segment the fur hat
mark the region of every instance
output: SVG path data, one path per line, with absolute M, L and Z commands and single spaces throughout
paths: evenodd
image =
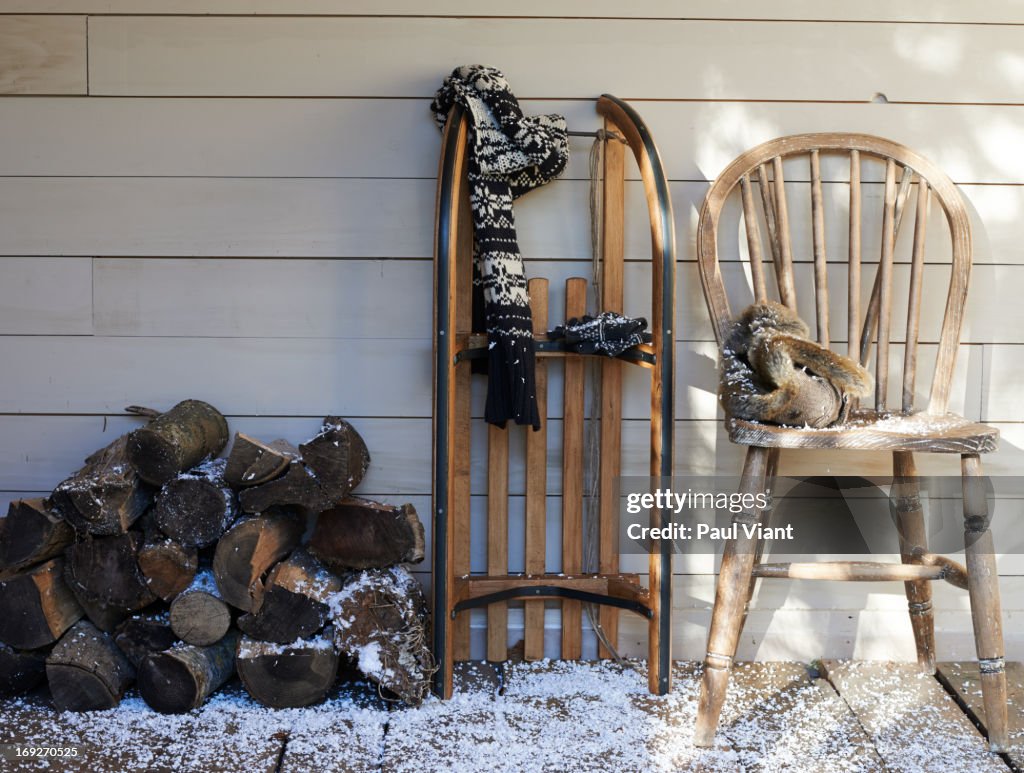
M 728 417 L 785 425 L 821 428 L 847 420 L 851 398 L 867 396 L 872 391 L 870 374 L 857 363 L 810 340 L 808 327 L 794 312 L 779 303 L 768 301 L 748 306 L 735 321 L 722 348 L 719 397 Z

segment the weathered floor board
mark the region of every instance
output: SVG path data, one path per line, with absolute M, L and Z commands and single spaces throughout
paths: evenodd
M 736 752 L 745 771 L 767 771 L 813 769 L 876 772 L 886 768 L 853 712 L 828 683 L 820 679 L 812 679 L 804 664 L 783 663 L 740 663 L 734 668 L 720 732 Z
M 888 770 L 910 773 L 933 771 L 988 771 L 1006 773 L 1007 769 L 1001 758 L 988 751 L 986 742 L 968 718 L 935 678 L 920 672 L 915 664 L 903 663 L 857 662 L 826 660 L 823 664 L 826 677 L 853 710 Z
M 949 662 L 939 663 L 937 677 L 950 690 L 954 691 L 957 699 L 966 710 L 969 717 L 987 733 L 984 710 L 977 662 Z M 1011 744 L 1006 756 L 1018 770 L 1024 770 L 1024 664 L 1017 662 L 1008 662 L 1006 666 L 1010 737 Z

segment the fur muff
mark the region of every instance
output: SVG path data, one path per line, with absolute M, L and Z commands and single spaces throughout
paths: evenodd
M 722 347 L 719 398 L 728 417 L 775 424 L 821 428 L 846 421 L 849 413 L 851 398 L 869 395 L 872 388 L 870 374 L 857 363 L 810 340 L 808 326 L 792 311 L 779 303 L 768 301 L 748 306 L 735 321 Z

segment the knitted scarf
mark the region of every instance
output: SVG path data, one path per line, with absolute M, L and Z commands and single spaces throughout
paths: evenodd
M 516 237 L 513 200 L 559 176 L 567 165 L 568 149 L 565 119 L 556 115 L 524 116 L 501 71 L 476 64 L 457 68 L 445 80 L 430 106 L 437 122 L 443 128 L 452 105 L 461 104 L 469 113 L 468 177 L 475 238 L 474 273 L 474 312 L 482 303 L 488 339 L 486 421 L 504 428 L 507 419 L 538 429 L 540 425 L 535 386 L 535 353 L 526 277 Z

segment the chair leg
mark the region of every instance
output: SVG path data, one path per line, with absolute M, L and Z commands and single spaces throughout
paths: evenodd
M 920 487 L 912 452 L 893 452 L 893 480 L 892 497 L 895 508 L 902 560 L 906 564 L 920 563 L 920 554 L 927 550 L 927 536 L 920 497 Z M 918 663 L 923 672 L 931 674 L 935 673 L 935 645 L 931 582 L 927 580 L 905 581 L 905 590 L 916 647 Z
M 764 486 L 765 490 L 774 490 L 776 476 L 780 452 L 780 448 L 773 448 L 769 450 Z M 760 579 L 752 575 L 748 587 L 741 631 L 745 625 L 747 616 L 749 612 L 749 605 Z M 759 520 L 764 525 L 770 525 L 774 504 L 770 500 L 767 508 L 760 513 Z M 754 565 L 760 563 L 763 554 L 764 540 L 759 538 L 755 552 Z
M 745 536 L 743 530 L 739 529 L 739 536 L 726 544 L 719 573 L 705 661 L 694 738 L 695 745 L 705 747 L 712 745 L 725 698 L 728 681 L 743 622 L 757 546 L 757 538 Z M 770 453 L 768 448 L 749 447 L 740 484 L 740 493 L 758 494 L 763 488 Z M 758 523 L 760 512 L 738 513 L 733 519 L 733 525 Z
M 1007 695 L 998 576 L 980 459 L 978 455 L 965 453 L 962 457 L 962 471 L 966 559 L 969 592 L 985 712 L 985 723 L 988 733 L 990 749 L 995 752 L 1005 752 L 1008 746 Z

